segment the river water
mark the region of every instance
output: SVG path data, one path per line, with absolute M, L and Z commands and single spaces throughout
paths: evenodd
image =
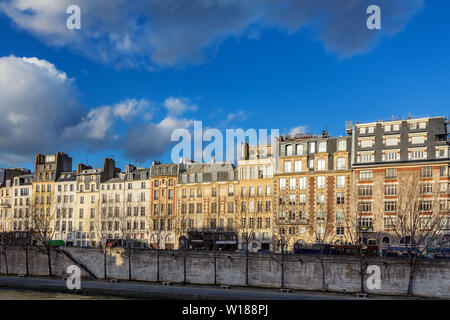
M 0 289 L 0 300 L 125 300 L 120 298 L 109 296 L 90 296 L 75 294 L 70 294 L 51 292 L 42 292 L 26 290 Z

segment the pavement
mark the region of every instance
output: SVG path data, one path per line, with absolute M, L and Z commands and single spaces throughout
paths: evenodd
M 182 286 L 178 284 L 167 285 L 129 281 L 121 281 L 117 283 L 113 283 L 103 280 L 81 280 L 81 289 L 74 291 L 67 290 L 66 281 L 59 278 L 27 277 L 7 276 L 0 276 L 0 288 L 9 288 L 40 291 L 50 291 L 66 293 L 76 293 L 86 295 L 103 295 L 132 298 L 137 299 L 156 299 L 205 300 L 349 300 L 362 299 L 360 300 L 375 299 L 400 299 L 403 297 L 394 297 L 370 296 L 367 298 L 357 298 L 351 293 L 344 294 L 319 292 L 309 292 L 293 291 L 289 293 L 285 293 L 275 289 L 232 287 L 229 289 L 221 289 L 220 287 L 191 285 Z

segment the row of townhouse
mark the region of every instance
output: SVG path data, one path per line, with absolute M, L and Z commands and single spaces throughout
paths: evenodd
M 440 213 L 446 217 L 441 226 L 443 230 L 450 230 L 449 208 L 450 200 L 450 163 L 447 124 L 445 117 L 426 118 L 358 123 L 346 126 L 347 136 L 329 137 L 326 131 L 319 136 L 301 134 L 278 137 L 277 144 L 256 146 L 242 145 L 240 159 L 236 166 L 226 162 L 196 163 L 184 160 L 178 164 L 162 164 L 155 161 L 150 168 L 138 168 L 128 164 L 123 172 L 115 166 L 114 159 L 105 159 L 102 168 L 93 168 L 80 163 L 73 172 L 71 158 L 63 153 L 36 156 L 34 174 L 22 169 L 0 169 L 0 231 L 23 231 L 28 229 L 37 217 L 51 217 L 53 238 L 65 241 L 67 245 L 84 246 L 96 246 L 107 241 L 133 239 L 136 246 L 144 246 L 177 249 L 181 239 L 194 230 L 198 232 L 216 231 L 235 234 L 230 240 L 241 248 L 270 250 L 279 249 L 283 242 L 290 249 L 297 243 L 313 243 L 319 241 L 330 243 L 348 243 L 352 226 L 348 222 L 348 217 L 353 215 L 365 241 L 375 237 L 381 243 L 390 244 L 393 240 L 392 231 L 395 224 L 395 214 L 401 201 L 402 178 L 415 173 L 420 186 L 421 211 L 426 215 L 433 206 L 439 206 Z

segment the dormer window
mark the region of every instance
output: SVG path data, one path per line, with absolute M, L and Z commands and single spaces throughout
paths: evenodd
M 327 145 L 326 141 L 322 141 L 318 143 L 318 152 L 326 152 L 327 150 Z
M 347 141 L 345 140 L 339 140 L 338 143 L 338 151 L 346 151 L 347 149 Z

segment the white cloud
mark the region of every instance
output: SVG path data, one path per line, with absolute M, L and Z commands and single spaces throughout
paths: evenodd
M 30 157 L 33 153 L 51 151 L 61 146 L 60 136 L 65 127 L 72 125 L 79 120 L 84 109 L 78 99 L 78 93 L 74 85 L 73 80 L 68 78 L 65 73 L 60 71 L 50 62 L 36 58 L 21 58 L 13 56 L 0 58 L 0 113 L 2 117 L 0 124 L 0 162 L 9 163 Z
M 365 28 L 366 8 L 374 2 L 371 0 L 283 0 L 135 0 L 131 1 L 121 0 L 110 1 L 106 0 L 4 0 L 0 5 L 0 9 L 21 28 L 28 31 L 52 46 L 67 46 L 94 59 L 120 66 L 148 66 L 151 70 L 155 66 L 171 66 L 183 63 L 201 63 L 208 59 L 208 52 L 213 52 L 222 42 L 231 37 L 239 37 L 256 38 L 266 28 L 278 28 L 290 33 L 308 27 L 327 50 L 338 53 L 339 57 L 347 57 L 367 51 L 383 36 L 392 36 L 404 28 L 414 13 L 422 8 L 424 0 L 378 0 L 377 4 L 382 8 L 382 31 L 373 32 Z M 69 30 L 65 27 L 67 18 L 66 7 L 73 4 L 80 5 L 82 16 L 82 29 L 78 31 Z
M 194 105 L 190 105 L 188 100 L 187 99 L 183 99 L 171 97 L 170 97 L 165 100 L 164 105 L 170 114 L 174 115 L 178 115 L 183 113 L 187 111 L 196 111 L 198 106 Z
M 171 139 L 171 135 L 174 130 L 182 128 L 187 129 L 191 127 L 193 123 L 193 120 L 185 119 L 178 119 L 168 116 L 159 123 L 158 124 L 150 123 L 132 127 L 128 132 L 125 138 L 124 144 L 125 150 L 125 156 L 130 160 L 143 160 L 160 156 L 169 149 L 172 144 Z
M 289 135 L 294 136 L 297 134 L 305 134 L 307 131 L 307 126 L 298 126 L 293 128 L 289 131 Z
M 80 104 L 74 81 L 48 61 L 35 58 L 22 58 L 12 56 L 0 58 L 0 113 L 2 117 L 0 124 L 0 163 L 10 166 L 31 162 L 36 153 L 53 153 L 59 151 L 69 152 L 74 149 L 82 149 L 81 151 L 99 151 L 103 149 L 120 149 L 128 156 L 141 160 L 162 155 L 170 145 L 171 130 L 190 127 L 193 121 L 182 117 L 182 112 L 195 109 L 188 99 L 168 97 L 163 104 L 167 109 L 167 114 L 162 116 L 162 120 L 151 122 L 151 118 L 153 105 L 145 99 L 127 99 L 116 104 L 102 106 L 88 110 Z

